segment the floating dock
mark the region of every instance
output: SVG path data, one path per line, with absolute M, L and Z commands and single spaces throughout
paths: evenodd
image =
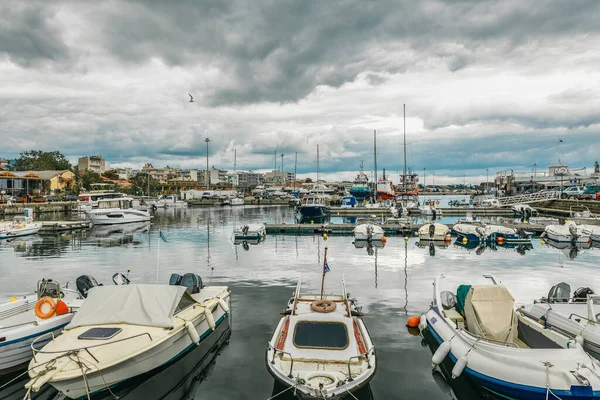
M 40 234 L 46 234 L 50 235 L 66 231 L 71 231 L 76 230 L 87 229 L 91 228 L 92 224 L 90 220 L 81 220 L 77 221 L 42 221 L 43 226 L 39 233 Z
M 501 208 L 479 207 L 475 208 L 471 207 L 448 207 L 440 208 L 439 206 L 436 210 L 438 216 L 444 215 L 447 216 L 463 216 L 467 215 L 480 216 L 514 216 L 514 211 L 509 208 Z M 392 215 L 390 209 L 385 207 L 378 208 L 356 207 L 330 207 L 331 216 L 358 216 L 371 215 L 382 216 L 380 215 L 388 216 Z M 410 209 L 409 211 L 410 215 L 421 215 L 419 209 Z
M 266 224 L 266 234 L 305 235 L 321 234 L 349 236 L 353 235 L 353 230 L 356 225 L 350 224 Z M 413 236 L 423 224 L 408 224 L 404 225 L 396 224 L 382 224 L 381 227 L 387 236 Z M 532 232 L 536 235 L 540 235 L 544 230 L 545 226 L 540 224 L 526 224 L 522 223 L 516 224 L 504 224 L 505 226 L 517 229 L 521 228 L 528 232 Z M 447 225 L 451 228 L 453 226 Z
M 25 209 L 33 209 L 33 212 L 39 215 L 43 213 L 50 213 L 61 212 L 59 213 L 73 212 L 78 210 L 78 203 L 75 201 L 66 201 L 62 202 L 36 203 L 14 203 L 9 205 L 7 204 L 0 204 L 0 220 L 3 217 L 15 215 L 22 215 Z

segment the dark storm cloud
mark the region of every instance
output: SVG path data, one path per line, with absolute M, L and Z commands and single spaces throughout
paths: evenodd
M 55 9 L 47 3 L 31 1 L 24 2 L 20 1 L 8 1 L 0 3 L 0 53 L 16 64 L 26 67 L 30 67 L 44 63 L 50 65 L 63 64 L 71 59 L 71 52 L 61 37 L 61 30 L 54 20 Z

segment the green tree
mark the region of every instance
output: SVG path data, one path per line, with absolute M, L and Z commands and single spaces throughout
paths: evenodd
M 116 170 L 112 169 L 114 170 L 111 170 L 105 171 L 102 175 L 107 178 L 113 180 L 118 180 L 119 178 L 119 176 Z
M 73 188 L 73 192 L 77 194 L 83 189 L 90 190 L 91 184 L 95 183 L 99 183 L 103 182 L 99 174 L 95 173 L 91 171 L 79 171 L 78 166 L 74 166 L 73 170 L 75 177 L 75 184 Z
M 20 171 L 26 171 L 30 170 L 32 171 L 55 170 L 71 170 L 72 166 L 62 153 L 57 151 L 47 152 L 40 150 L 31 150 L 29 151 L 21 152 L 20 157 L 16 159 L 15 170 Z

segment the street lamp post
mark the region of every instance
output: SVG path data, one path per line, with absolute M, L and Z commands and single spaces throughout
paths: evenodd
M 279 156 L 281 156 L 281 170 L 283 179 L 283 183 L 285 186 L 286 182 L 286 181 L 284 173 L 284 168 L 283 163 L 284 159 L 284 155 L 283 153 Z
M 210 191 L 209 180 L 209 144 L 210 140 L 207 136 L 205 139 L 206 145 L 206 164 L 205 181 L 205 185 L 208 191 L 209 189 Z
M 426 174 L 425 176 L 426 171 L 426 167 L 424 167 L 423 170 L 423 188 L 424 192 L 426 188 Z
M 485 192 L 488 193 L 489 189 L 489 184 L 488 186 L 489 180 L 489 168 L 486 168 L 486 185 Z

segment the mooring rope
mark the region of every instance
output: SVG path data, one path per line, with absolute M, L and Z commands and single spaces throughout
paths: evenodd
M 552 392 L 550 388 L 549 375 L 549 368 L 553 366 L 550 362 L 543 362 L 546 368 L 546 387 L 547 385 L 546 400 L 550 399 L 548 398 L 549 394 L 550 394 L 555 398 L 559 400 L 563 400 L 562 399 Z
M 274 399 L 284 393 L 294 388 L 294 390 L 297 386 L 298 385 L 294 385 L 287 388 L 273 396 L 268 398 L 267 400 L 271 400 Z

